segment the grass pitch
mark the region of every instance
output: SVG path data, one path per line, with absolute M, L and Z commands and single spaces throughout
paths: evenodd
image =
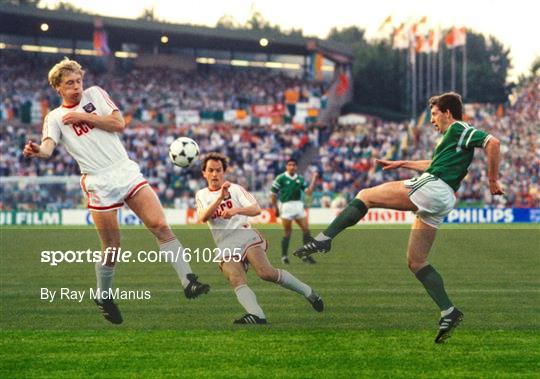
M 245 313 L 214 263 L 192 262 L 193 270 L 213 287 L 209 295 L 190 301 L 184 298 L 174 270 L 166 263 L 125 263 L 118 266 L 114 285 L 129 290 L 147 290 L 151 292 L 151 300 L 118 300 L 125 323 L 115 327 L 105 321 L 87 296 L 81 302 L 63 299 L 50 302 L 40 299 L 40 288 L 58 290 L 62 287 L 86 291 L 96 283 L 92 263 L 64 263 L 54 267 L 40 261 L 40 252 L 44 250 L 73 250 L 100 249 L 96 233 L 93 228 L 3 228 L 0 255 L 1 352 L 0 377 L 84 377 L 88 376 L 133 377 L 175 376 L 190 377 L 537 377 L 540 370 L 540 279 L 540 229 L 536 226 L 499 226 L 447 227 L 440 230 L 429 260 L 443 276 L 449 295 L 465 314 L 465 320 L 446 345 L 433 344 L 439 315 L 436 307 L 406 266 L 405 253 L 409 228 L 364 227 L 346 231 L 335 240 L 331 254 L 315 257 L 319 264 L 306 266 L 293 257 L 286 269 L 316 289 L 324 297 L 326 310 L 318 315 L 301 296 L 256 278 L 252 269 L 248 274 L 249 282 L 270 322 L 268 326 L 232 326 L 232 320 Z M 127 228 L 122 231 L 122 247 L 133 251 L 157 249 L 152 236 L 143 228 Z M 207 228 L 192 227 L 174 230 L 185 245 L 194 248 L 214 247 Z M 270 243 L 269 259 L 279 268 L 281 229 L 260 229 Z M 300 245 L 299 231 L 294 231 L 291 250 Z

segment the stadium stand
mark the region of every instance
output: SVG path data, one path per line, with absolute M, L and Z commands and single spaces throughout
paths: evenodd
M 287 157 L 301 158 L 303 150 L 309 146 L 318 147 L 318 152 L 305 173 L 308 178 L 316 170 L 322 174 L 318 190 L 314 192 L 312 206 L 340 207 L 361 189 L 378 184 L 389 179 L 406 179 L 412 174 L 406 171 L 384 172 L 374 165 L 373 158 L 400 159 L 426 159 L 425 151 L 432 151 L 438 137 L 432 128 L 385 121 L 367 116 L 365 123 L 343 126 L 332 124 L 329 132 L 321 133 L 321 125 L 311 122 L 300 126 L 285 117 L 281 123 L 250 122 L 245 124 L 224 120 L 224 113 L 231 109 L 248 109 L 255 104 L 272 105 L 286 103 L 287 91 L 295 90 L 299 101 L 322 100 L 325 88 L 321 84 L 262 69 L 214 68 L 188 73 L 172 69 L 135 68 L 107 73 L 91 58 L 81 58 L 82 63 L 87 70 L 86 85 L 96 84 L 106 88 L 130 124 L 122 136 L 126 148 L 132 158 L 137 162 L 165 205 L 180 208 L 193 206 L 193 193 L 203 184 L 197 170 L 181 170 L 171 165 L 167 155 L 168 145 L 178 136 L 189 136 L 198 142 L 203 152 L 219 150 L 231 157 L 230 178 L 259 193 L 259 200 L 266 206 L 266 194 L 276 173 L 280 172 Z M 22 157 L 22 147 L 29 138 L 39 139 L 42 118 L 46 111 L 59 105 L 58 97 L 46 82 L 47 69 L 59 60 L 60 56 L 2 52 L 0 56 L 0 108 L 1 154 L 0 173 L 3 178 L 18 176 L 31 177 L 73 177 L 79 175 L 78 166 L 60 145 L 50 161 L 28 160 Z M 493 133 L 503 142 L 501 179 L 506 187 L 507 196 L 493 201 L 487 190 L 486 172 L 480 162 L 485 156 L 481 153 L 477 154 L 468 176 L 459 190 L 461 205 L 486 206 L 539 207 L 538 180 L 539 175 L 538 126 L 538 108 L 536 103 L 540 82 L 538 78 L 515 92 L 509 104 L 502 110 L 490 105 L 473 105 L 468 108 L 469 123 Z M 84 202 L 76 179 L 58 182 L 38 183 L 12 181 L 1 186 L 1 210 L 20 209 L 26 210 L 83 207 Z M 177 116 L 183 108 L 198 111 L 201 116 L 192 123 Z

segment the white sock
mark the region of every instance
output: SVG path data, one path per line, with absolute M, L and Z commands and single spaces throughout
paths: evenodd
M 95 268 L 97 283 L 97 300 L 101 300 L 101 295 L 102 291 L 107 292 L 112 289 L 112 285 L 113 279 L 115 272 L 115 268 L 113 267 L 103 265 L 100 261 L 95 263 Z
M 322 232 L 320 232 L 314 239 L 318 241 L 321 241 L 330 240 L 331 238 L 327 236 Z
M 182 252 L 183 248 L 181 244 L 175 237 L 174 239 L 160 244 L 159 246 L 160 250 L 160 255 L 168 262 L 170 262 L 176 271 L 181 281 L 184 288 L 188 287 L 189 281 L 185 275 L 192 273 L 192 270 L 189 263 L 184 260 Z
M 278 282 L 281 286 L 285 288 L 296 292 L 306 297 L 310 296 L 312 292 L 311 287 L 301 281 L 287 271 L 282 269 L 278 269 Z
M 266 317 L 261 307 L 258 305 L 255 293 L 245 284 L 239 286 L 234 289 L 238 300 L 242 306 L 243 306 L 247 313 L 253 314 L 259 317 L 259 318 L 266 319 Z
M 441 312 L 441 317 L 444 317 L 448 315 L 454 310 L 454 306 L 451 307 L 446 310 L 442 311 Z

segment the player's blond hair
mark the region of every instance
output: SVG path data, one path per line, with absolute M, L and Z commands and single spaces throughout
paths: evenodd
M 83 78 L 85 73 L 85 72 L 79 63 L 66 57 L 64 57 L 61 61 L 52 67 L 48 74 L 48 80 L 50 85 L 55 89 L 60 85 L 64 76 L 69 73 L 79 73 Z

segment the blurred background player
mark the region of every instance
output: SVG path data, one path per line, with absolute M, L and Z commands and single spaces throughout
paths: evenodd
M 407 161 L 398 161 L 376 160 L 386 170 L 405 168 L 423 173 L 419 177 L 403 181 L 394 181 L 360 191 L 356 197 L 324 231 L 294 253 L 301 257 L 317 252 L 326 252 L 330 250 L 332 239 L 346 228 L 357 224 L 366 214 L 369 208 L 384 208 L 416 212 L 416 218 L 413 224 L 409 239 L 407 253 L 408 266 L 441 310 L 438 333 L 435 339 L 436 344 L 442 342 L 449 337 L 452 331 L 463 320 L 463 313 L 455 307 L 445 291 L 442 277 L 427 260 L 432 245 L 438 228 L 444 218 L 454 207 L 456 199 L 454 194 L 458 189 L 473 159 L 475 148 L 484 148 L 487 156 L 489 190 L 492 195 L 505 194 L 498 180 L 500 153 L 500 143 L 498 139 L 463 122 L 463 105 L 460 95 L 451 92 L 432 97 L 429 101 L 431 112 L 431 122 L 443 137 L 436 147 L 431 160 Z
M 251 228 L 248 218 L 259 215 L 261 210 L 255 198 L 241 186 L 224 180 L 224 176 L 228 166 L 227 158 L 222 153 L 209 153 L 202 160 L 202 173 L 208 184 L 207 188 L 199 190 L 196 194 L 197 211 L 201 222 L 207 222 L 209 226 L 218 249 L 220 264 L 223 273 L 233 288 L 240 303 L 248 313 L 233 322 L 237 324 L 267 324 L 266 316 L 257 301 L 255 293 L 248 287 L 246 274 L 248 263 L 253 266 L 258 276 L 263 280 L 276 283 L 305 297 L 316 311 L 322 312 L 324 307 L 321 297 L 315 293 L 311 287 L 299 280 L 286 270 L 273 268 L 267 257 L 267 242 L 259 232 Z
M 304 193 L 311 196 L 317 179 L 317 172 L 313 174 L 309 187 L 303 177 L 297 173 L 297 161 L 291 157 L 286 164 L 286 171 L 277 176 L 274 181 L 271 188 L 271 201 L 276 213 L 276 217 L 280 217 L 284 230 L 284 236 L 281 243 L 281 259 L 284 264 L 289 264 L 288 251 L 292 230 L 292 221 L 294 220 L 302 230 L 303 236 L 303 244 L 307 243 L 311 238 L 310 232 L 304 206 Z M 317 262 L 311 256 L 307 256 L 302 258 L 305 263 L 313 264 Z
M 176 258 L 172 263 L 184 287 L 184 293 L 187 298 L 194 298 L 209 291 L 209 285 L 200 283 L 192 272 L 190 265 L 182 259 L 182 246 L 167 224 L 159 199 L 140 172 L 138 164 L 130 159 L 119 138 L 125 127 L 125 122 L 119 110 L 104 90 L 96 86 L 91 87 L 85 90 L 83 84 L 84 71 L 76 61 L 65 58 L 49 70 L 48 79 L 49 83 L 62 98 L 62 105 L 49 113 L 44 120 L 41 145 L 30 141 L 25 145 L 23 153 L 26 157 L 48 159 L 52 154 L 57 144 L 62 141 L 70 154 L 77 161 L 82 175 L 80 183 L 88 202 L 88 207 L 100 238 L 103 251 L 119 251 L 120 239 L 117 210 L 126 204 L 132 209 L 158 240 L 160 251 L 173 251 Z M 115 271 L 115 259 L 110 255 L 104 255 L 101 262 L 96 262 L 97 291 L 98 297 L 94 300 L 107 320 L 115 324 L 121 324 L 123 319 L 117 306 L 108 295 L 112 292 L 112 284 Z

